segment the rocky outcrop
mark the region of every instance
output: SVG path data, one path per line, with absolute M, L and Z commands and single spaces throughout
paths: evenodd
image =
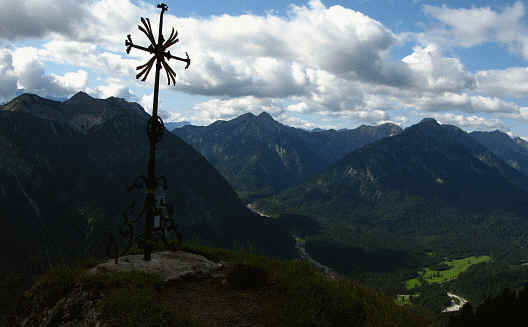
M 32 289 L 25 294 L 23 304 L 19 306 L 16 316 L 9 326 L 26 327 L 42 327 L 46 326 L 67 327 L 104 327 L 108 325 L 102 320 L 101 307 L 101 302 L 104 297 L 104 292 L 100 288 L 88 287 L 89 283 L 77 282 L 73 288 L 55 301 L 50 301 L 43 289 L 46 285 L 35 284 Z M 153 253 L 150 261 L 143 261 L 143 255 L 131 255 L 120 257 L 117 265 L 113 259 L 100 264 L 85 272 L 85 277 L 89 278 L 94 275 L 115 272 L 125 272 L 136 271 L 159 275 L 165 281 L 173 281 L 183 278 L 191 278 L 196 277 L 203 278 L 224 276 L 220 271 L 224 267 L 224 263 L 215 263 L 200 255 L 183 251 Z
M 182 251 L 171 252 L 167 251 L 165 252 L 153 253 L 150 261 L 143 260 L 143 255 L 130 255 L 119 258 L 117 265 L 112 259 L 91 269 L 89 273 L 105 272 L 112 271 L 139 271 L 147 273 L 151 273 L 159 275 L 165 281 L 172 281 L 184 277 L 191 277 L 194 275 L 208 275 L 222 268 L 224 264 L 213 262 L 200 255 Z

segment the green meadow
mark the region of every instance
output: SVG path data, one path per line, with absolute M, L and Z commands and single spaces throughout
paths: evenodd
M 447 260 L 442 263 L 446 269 L 437 270 L 426 267 L 418 272 L 418 277 L 410 279 L 405 282 L 405 287 L 409 290 L 419 287 L 424 283 L 441 283 L 458 278 L 459 274 L 467 270 L 473 265 L 490 262 L 491 257 L 487 256 L 471 256 L 463 259 Z

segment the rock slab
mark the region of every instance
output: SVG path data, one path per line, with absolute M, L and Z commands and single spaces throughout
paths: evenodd
M 152 253 L 150 261 L 145 261 L 142 254 L 138 255 L 129 255 L 120 257 L 116 265 L 113 259 L 98 265 L 90 270 L 89 273 L 105 272 L 112 271 L 141 271 L 147 273 L 152 273 L 157 274 L 165 281 L 177 280 L 183 277 L 190 277 L 196 275 L 208 275 L 222 268 L 224 264 L 213 262 L 200 255 L 182 251 L 176 251 L 172 252 L 167 251 L 163 252 Z

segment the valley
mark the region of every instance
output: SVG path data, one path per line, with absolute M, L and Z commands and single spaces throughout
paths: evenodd
M 225 170 L 225 161 L 210 150 L 218 146 L 207 134 L 224 135 L 230 140 L 229 132 L 244 124 L 246 131 L 237 131 L 238 140 L 250 140 L 257 130 L 261 138 L 264 131 L 285 128 L 265 115 L 254 116 L 247 114 L 231 121 L 215 123 L 209 127 L 196 127 L 192 135 L 193 127 L 178 128 L 173 131 L 192 145 L 212 162 L 254 210 L 272 216 L 280 222 L 281 215 L 295 215 L 299 217 L 296 224 L 286 224 L 291 232 L 302 228 L 302 221 L 316 221 L 320 227 L 301 237 L 294 232 L 312 260 L 341 274 L 349 275 L 394 296 L 412 291 L 421 296 L 408 298 L 405 302 L 423 304 L 439 312 L 447 307 L 451 301 L 447 293 L 459 294 L 475 303 L 482 301 L 485 292 L 491 296 L 503 287 L 522 287 L 526 272 L 520 268 L 514 272 L 507 267 L 516 267 L 528 257 L 528 218 L 524 199 L 527 195 L 528 179 L 523 172 L 528 151 L 506 134 L 498 132 L 466 133 L 454 126 L 438 124 L 434 119 L 427 119 L 404 130 L 393 130 L 379 137 L 365 139 L 360 143 L 351 140 L 362 134 L 347 134 L 349 144 L 356 144 L 329 161 L 316 172 L 278 187 L 263 187 L 271 191 L 244 197 L 245 180 L 251 183 L 264 176 L 252 168 L 234 169 L 230 171 L 244 171 L 247 175 L 235 177 Z M 279 132 L 277 138 L 263 138 L 262 148 L 274 149 L 277 144 L 288 151 L 266 153 L 262 160 L 244 162 L 263 165 L 275 158 L 285 167 L 290 167 L 284 159 L 284 153 L 296 153 L 285 144 L 303 141 L 295 146 L 320 155 L 313 158 L 329 158 L 321 140 L 315 141 L 322 132 L 302 132 L 289 128 L 287 133 Z M 473 291 L 467 280 L 471 274 L 488 285 L 486 291 Z M 244 151 L 233 145 L 225 160 L 240 164 Z M 497 285 L 496 274 L 517 275 L 518 280 L 507 278 Z M 255 140 L 251 152 L 262 146 Z M 263 180 L 269 185 L 273 178 L 267 177 Z M 340 133 L 329 131 L 335 138 Z
M 252 251 L 259 255 L 284 259 L 301 258 L 329 276 L 346 276 L 383 292 L 402 305 L 422 305 L 435 312 L 458 309 L 462 302 L 481 303 L 487 296 L 500 294 L 504 288 L 520 289 L 528 278 L 528 219 L 528 178 L 523 171 L 528 153 L 528 148 L 503 133 L 487 132 L 469 134 L 455 127 L 427 119 L 404 130 L 395 125 L 363 126 L 350 130 L 302 130 L 281 124 L 266 113 L 258 115 L 246 114 L 229 121 L 218 121 L 209 126 L 186 125 L 166 132 L 160 145 L 159 168 L 169 181 L 168 197 L 177 209 L 174 217 L 186 240 L 210 246 Z M 22 94 L 0 108 L 0 188 L 3 204 L 0 215 L 19 219 L 3 219 L 1 244 L 12 249 L 8 262 L 3 263 L 8 292 L 17 292 L 27 286 L 32 277 L 62 262 L 72 262 L 83 256 L 101 256 L 107 236 L 118 228 L 122 211 L 131 201 L 142 196 L 126 193 L 126 187 L 145 166 L 145 156 L 148 145 L 144 137 L 147 116 L 137 104 L 114 98 L 97 99 L 81 93 L 62 103 Z

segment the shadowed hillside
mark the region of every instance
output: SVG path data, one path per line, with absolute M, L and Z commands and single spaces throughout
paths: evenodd
M 387 124 L 374 127 L 364 126 L 351 130 L 330 130 L 311 132 L 287 126 L 275 121 L 268 113 L 264 112 L 257 116 L 247 113 L 229 121 L 218 121 L 208 126 L 185 126 L 172 131 L 204 155 L 229 182 L 243 199 L 249 202 L 253 199 L 272 194 L 291 186 L 302 182 L 320 172 L 349 152 L 381 138 L 397 134 L 402 130 L 397 125 Z

